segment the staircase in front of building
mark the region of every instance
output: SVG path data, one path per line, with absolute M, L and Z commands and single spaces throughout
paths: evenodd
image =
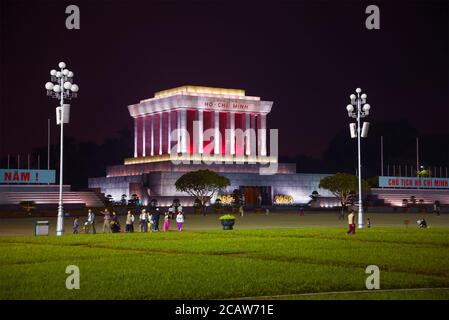
M 402 206 L 404 198 L 410 203 L 413 195 L 417 205 L 420 203 L 427 205 L 433 204 L 436 200 L 440 201 L 441 205 L 449 205 L 449 190 L 409 189 L 392 189 L 372 188 L 371 191 L 371 195 L 388 205 L 397 206 Z M 422 202 L 419 200 L 423 200 Z
M 59 204 L 59 192 L 0 192 L 0 204 L 7 205 L 17 205 L 24 201 L 34 201 L 37 205 L 46 204 L 44 205 L 53 204 Z M 64 204 L 85 204 L 86 207 L 102 207 L 103 203 L 97 193 L 90 191 L 64 191 L 63 194 L 63 200 Z

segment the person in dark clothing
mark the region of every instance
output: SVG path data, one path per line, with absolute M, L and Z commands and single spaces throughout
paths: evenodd
M 159 231 L 159 226 L 160 214 L 159 208 L 156 208 L 155 212 L 153 214 L 153 224 L 152 226 L 154 231 Z
M 421 228 L 427 228 L 427 223 L 425 219 L 423 218 L 421 218 L 421 219 L 417 221 L 418 227 Z
M 440 203 L 437 199 L 434 203 L 433 208 L 433 212 L 436 213 L 437 216 L 441 215 L 440 214 Z
M 120 223 L 117 214 L 114 212 L 113 212 L 111 225 L 111 229 L 113 233 L 119 233 L 121 230 Z

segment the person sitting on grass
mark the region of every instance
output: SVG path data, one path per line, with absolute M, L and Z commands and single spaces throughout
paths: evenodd
M 421 228 L 427 228 L 427 223 L 425 219 L 424 218 L 420 218 L 422 219 L 417 220 L 418 227 Z

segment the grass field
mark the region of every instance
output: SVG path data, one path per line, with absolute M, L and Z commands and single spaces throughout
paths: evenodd
M 407 228 L 380 228 L 359 230 L 355 236 L 346 235 L 343 228 L 264 229 L 252 230 L 217 231 L 198 230 L 185 232 L 81 235 L 68 235 L 61 238 L 53 237 L 0 237 L 0 299 L 228 299 L 249 297 L 253 298 L 276 299 L 449 299 L 449 277 L 449 228 L 440 227 L 427 229 Z M 423 290 L 351 293 L 346 291 L 365 290 L 365 268 L 373 263 L 381 269 L 380 283 L 381 289 L 434 288 Z M 76 265 L 80 267 L 81 289 L 68 291 L 65 286 L 66 275 L 65 270 L 67 265 Z M 301 295 L 301 293 L 335 292 L 323 295 Z

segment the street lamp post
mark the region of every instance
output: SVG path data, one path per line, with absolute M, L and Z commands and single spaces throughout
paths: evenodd
M 350 126 L 351 137 L 353 138 L 357 137 L 358 147 L 358 171 L 357 169 L 358 177 L 358 194 L 359 198 L 358 203 L 358 228 L 364 228 L 363 206 L 362 199 L 362 189 L 361 156 L 361 138 L 366 138 L 368 133 L 369 123 L 364 121 L 362 128 L 361 125 L 361 118 L 365 117 L 369 115 L 370 105 L 366 103 L 367 95 L 363 93 L 361 95 L 361 89 L 357 87 L 356 92 L 357 95 L 353 94 L 350 95 L 351 104 L 347 105 L 348 116 L 357 120 L 357 123 L 351 123 Z
M 64 104 L 64 99 L 70 100 L 77 97 L 77 93 L 79 89 L 78 85 L 72 83 L 74 75 L 72 71 L 68 70 L 64 62 L 60 62 L 58 65 L 60 72 L 53 69 L 50 72 L 51 78 L 51 82 L 46 82 L 45 87 L 48 93 L 46 95 L 59 100 L 60 106 L 56 108 L 57 122 L 60 126 L 60 167 L 59 190 L 59 200 L 57 220 L 56 233 L 57 236 L 62 236 L 64 233 L 64 224 L 63 201 L 63 124 L 69 122 L 69 105 Z M 67 107 L 66 114 L 64 114 L 65 110 Z

